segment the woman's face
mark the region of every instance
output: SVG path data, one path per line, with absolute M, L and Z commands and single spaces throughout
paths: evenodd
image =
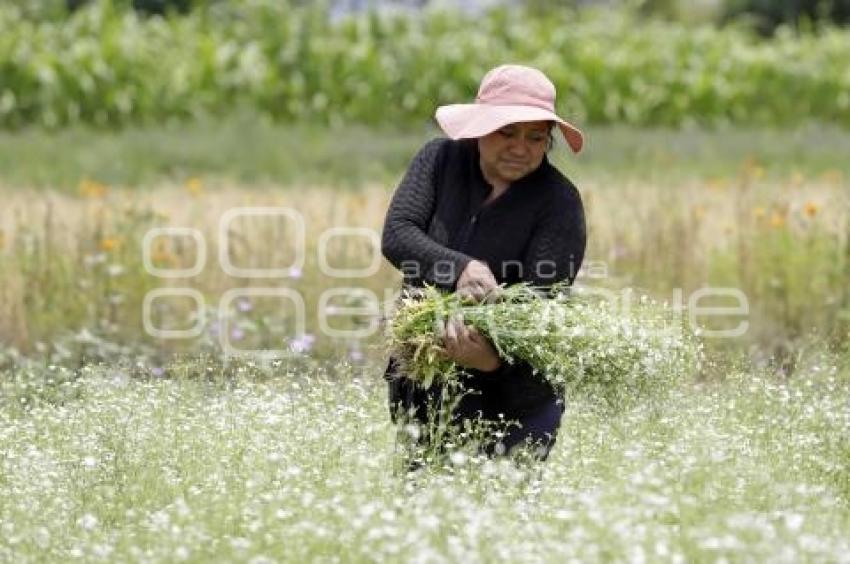
M 549 121 L 537 121 L 533 122 L 520 122 L 507 125 L 489 134 L 478 139 L 481 169 L 488 181 L 509 184 L 536 170 L 540 165 L 546 152 L 549 137 L 550 125 Z

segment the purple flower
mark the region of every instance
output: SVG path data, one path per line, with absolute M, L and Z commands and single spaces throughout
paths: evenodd
M 252 304 L 250 300 L 246 298 L 241 298 L 236 302 L 237 308 L 240 312 L 250 312 L 253 308 Z
M 315 341 L 315 337 L 310 334 L 306 334 L 294 340 L 290 344 L 290 348 L 293 352 L 298 353 L 304 353 L 309 352 L 313 345 Z
M 239 341 L 243 339 L 245 335 L 244 330 L 239 327 L 233 327 L 230 332 L 230 336 L 231 340 L 235 341 Z
M 165 372 L 164 368 L 160 367 L 154 367 L 152 368 L 151 369 L 151 374 L 156 377 L 162 377 L 165 373 Z
M 363 351 L 356 349 L 353 350 L 349 351 L 349 359 L 353 362 L 359 362 L 363 360 L 364 356 L 362 352 Z
M 613 259 L 617 259 L 622 258 L 628 256 L 629 252 L 628 248 L 622 245 L 616 245 L 610 249 L 610 255 Z
M 303 272 L 301 268 L 297 267 L 291 267 L 288 272 L 289 277 L 292 278 L 298 279 L 302 277 Z

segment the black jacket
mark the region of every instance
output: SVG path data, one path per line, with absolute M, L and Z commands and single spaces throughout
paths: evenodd
M 573 281 L 582 263 L 586 244 L 586 232 L 583 206 L 576 187 L 544 158 L 539 168 L 513 184 L 494 201 L 482 206 L 492 189 L 481 173 L 476 139 L 456 141 L 441 138 L 430 141 L 416 155 L 392 198 L 383 227 L 382 250 L 385 257 L 402 272 L 406 286 L 435 285 L 446 290 L 454 290 L 459 277 L 469 260 L 477 259 L 487 263 L 499 283 L 530 282 L 542 288 L 563 280 Z M 525 363 L 505 365 L 495 374 L 482 374 L 472 370 L 473 376 L 466 385 L 479 391 L 493 413 L 503 413 L 509 417 L 519 417 L 554 399 L 554 391 L 541 375 L 532 375 L 530 366 Z M 390 401 L 423 413 L 426 396 L 397 371 L 395 360 L 391 358 L 385 376 L 390 382 Z

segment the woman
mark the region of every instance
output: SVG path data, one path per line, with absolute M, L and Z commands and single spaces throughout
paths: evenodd
M 557 125 L 573 152 L 579 152 L 583 144 L 582 132 L 555 114 L 555 87 L 540 70 L 518 65 L 503 65 L 489 71 L 481 82 L 475 103 L 438 107 L 436 119 L 450 139 L 434 139 L 418 152 L 390 202 L 383 230 L 382 251 L 386 258 L 403 273 L 406 287 L 428 284 L 463 293 L 480 300 L 497 291 L 500 284 L 527 282 L 542 288 L 567 279 L 572 284 L 583 259 L 586 241 L 584 213 L 580 196 L 574 185 L 547 161 L 546 154 L 553 144 L 552 129 Z M 545 459 L 553 444 L 564 408 L 549 383 L 526 363 L 504 364 L 488 340 L 456 317 L 446 322 L 443 333 L 445 353 L 471 375 L 463 380 L 465 392 L 451 412 L 455 423 L 479 418 L 485 421 L 508 420 L 518 422 L 488 452 L 502 453 L 521 443 L 535 442 L 540 459 Z M 392 357 L 384 377 L 389 381 L 390 410 L 395 423 L 401 413 L 425 425 L 430 408 L 439 408 L 444 389 L 436 385 L 425 391 L 403 375 Z

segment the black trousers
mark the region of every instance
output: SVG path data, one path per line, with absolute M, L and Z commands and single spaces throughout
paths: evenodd
M 408 422 L 418 424 L 420 429 L 426 429 L 434 423 L 433 418 L 442 412 L 445 421 L 456 428 L 463 428 L 464 422 L 477 420 L 496 425 L 507 424 L 503 435 L 496 440 L 488 441 L 483 445 L 484 452 L 489 456 L 506 454 L 519 445 L 526 444 L 531 447 L 533 456 L 541 461 L 546 459 L 554 445 L 565 405 L 558 399 L 553 399 L 520 414 L 503 413 L 499 408 L 498 397 L 488 388 L 486 380 L 469 382 L 465 390 L 448 390 L 443 386 L 434 384 L 427 391 L 398 372 L 395 360 L 391 358 L 385 376 L 388 383 L 388 400 L 391 417 L 394 423 Z M 419 446 L 430 446 L 439 449 L 440 445 L 429 444 L 435 439 L 426 430 L 416 437 Z

